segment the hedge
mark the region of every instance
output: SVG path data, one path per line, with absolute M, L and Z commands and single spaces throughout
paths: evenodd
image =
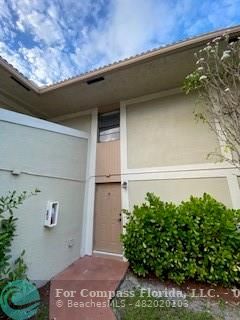
M 221 203 L 217 201 L 209 195 L 205 194 L 200 198 L 191 196 L 188 201 L 182 202 L 178 205 L 172 203 L 160 201 L 160 198 L 151 193 L 147 193 L 146 198 L 146 202 L 139 206 L 134 206 L 133 212 L 126 212 L 128 220 L 122 239 L 125 257 L 127 258 L 133 271 L 140 276 L 145 276 L 150 273 L 154 273 L 159 278 L 172 280 L 179 284 L 189 279 L 216 284 L 228 285 L 239 284 L 240 276 L 240 210 L 229 209 Z

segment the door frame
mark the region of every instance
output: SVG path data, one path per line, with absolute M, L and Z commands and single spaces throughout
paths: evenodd
M 81 246 L 80 256 L 89 255 L 91 256 L 93 253 L 93 241 L 94 219 L 95 197 L 95 187 L 96 181 L 95 177 L 96 169 L 96 153 L 97 145 L 98 123 L 98 108 L 93 108 L 85 111 L 79 112 L 76 114 L 72 114 L 70 118 L 74 118 L 77 116 L 89 114 L 91 115 L 91 128 L 90 137 L 88 145 L 88 153 L 87 168 L 86 181 L 85 192 L 83 220 L 83 224 L 84 228 L 82 229 Z M 124 175 L 127 173 L 127 141 L 126 108 L 126 101 L 120 101 L 120 154 L 121 176 L 121 209 L 125 209 L 129 210 L 128 192 L 127 187 L 125 188 L 122 187 L 125 181 L 128 186 L 128 181 L 127 176 Z M 125 232 L 123 227 L 126 223 L 126 218 L 125 214 L 122 214 L 122 232 Z M 126 260 L 124 254 L 123 255 L 123 260 Z

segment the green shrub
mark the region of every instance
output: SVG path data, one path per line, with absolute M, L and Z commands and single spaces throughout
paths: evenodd
M 11 192 L 6 196 L 0 197 L 0 280 L 0 288 L 6 284 L 6 282 L 11 281 L 22 279 L 26 277 L 26 273 L 27 267 L 25 263 L 23 258 L 25 251 L 23 250 L 20 256 L 11 264 L 11 248 L 12 242 L 16 234 L 16 223 L 17 219 L 12 212 L 16 209 L 30 196 L 37 194 L 40 191 L 36 189 L 35 191 L 29 194 L 25 191 L 18 195 L 17 195 L 16 191 Z
M 225 285 L 236 284 L 240 282 L 240 232 L 239 228 L 240 222 L 240 210 L 227 209 L 223 204 L 217 201 L 207 194 L 200 198 L 192 196 L 189 201 L 183 202 L 178 206 L 172 203 L 164 202 L 152 193 L 148 193 L 146 197 L 147 202 L 139 206 L 134 206 L 133 213 L 126 212 L 129 221 L 125 227 L 125 232 L 122 236 L 122 240 L 124 247 L 124 252 L 134 272 L 139 275 L 144 276 L 150 273 L 154 273 L 161 279 L 168 279 L 181 283 L 188 279 L 192 279 L 212 283 L 217 283 Z

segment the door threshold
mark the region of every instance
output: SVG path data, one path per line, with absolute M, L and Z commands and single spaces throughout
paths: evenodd
M 95 256 L 110 258 L 120 260 L 122 261 L 123 259 L 123 254 L 120 254 L 108 252 L 95 250 L 93 252 L 94 257 Z

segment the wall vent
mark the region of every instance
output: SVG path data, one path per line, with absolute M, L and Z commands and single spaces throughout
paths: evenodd
M 86 81 L 87 84 L 90 85 L 104 80 L 104 77 L 101 76 L 101 77 L 94 78 Z

